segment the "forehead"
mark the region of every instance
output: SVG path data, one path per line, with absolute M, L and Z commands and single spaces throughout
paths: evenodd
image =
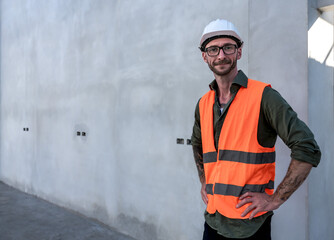
M 217 38 L 219 39 L 215 39 L 209 42 L 206 46 L 206 48 L 212 46 L 222 46 L 226 44 L 235 44 L 237 43 L 233 40 L 229 38 Z

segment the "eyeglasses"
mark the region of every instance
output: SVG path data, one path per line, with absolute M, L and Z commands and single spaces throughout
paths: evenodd
M 221 47 L 216 46 L 212 46 L 205 49 L 205 53 L 206 51 L 208 55 L 212 57 L 217 56 L 219 55 L 220 51 L 220 50 L 224 50 L 223 51 L 225 55 L 230 55 L 235 53 L 237 48 L 237 45 L 232 44 L 228 44 Z

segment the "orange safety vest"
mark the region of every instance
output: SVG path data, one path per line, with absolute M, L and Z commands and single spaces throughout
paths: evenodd
M 213 106 L 215 101 L 215 91 L 211 90 L 202 97 L 199 104 L 200 119 L 202 140 L 204 167 L 206 182 L 206 189 L 208 196 L 207 212 L 212 214 L 217 211 L 228 218 L 241 219 L 249 218 L 250 213 L 244 217 L 240 217 L 243 212 L 251 203 L 246 204 L 238 209 L 236 207 L 239 201 L 239 197 L 246 192 L 265 192 L 271 195 L 274 191 L 275 167 L 275 147 L 269 148 L 261 146 L 258 142 L 257 138 L 258 126 L 262 96 L 264 88 L 270 85 L 254 80 L 248 79 L 248 83 L 247 88 L 243 87 L 240 88 L 230 106 L 222 127 L 218 144 L 218 152 L 215 147 L 214 140 Z M 256 216 L 264 214 L 266 212 L 260 212 Z

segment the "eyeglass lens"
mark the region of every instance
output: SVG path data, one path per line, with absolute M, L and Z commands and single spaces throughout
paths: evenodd
M 206 49 L 206 53 L 207 52 L 209 56 L 217 56 L 219 53 L 221 48 L 223 50 L 224 54 L 228 55 L 233 54 L 235 53 L 236 49 L 236 45 L 228 44 L 229 45 L 225 45 L 221 47 L 215 46 L 209 47 Z

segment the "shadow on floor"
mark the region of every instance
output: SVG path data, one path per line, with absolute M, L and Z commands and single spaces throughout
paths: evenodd
M 135 240 L 134 238 L 121 234 L 106 226 L 100 223 L 62 208 L 33 196 L 17 190 L 0 181 L 0 240 Z

